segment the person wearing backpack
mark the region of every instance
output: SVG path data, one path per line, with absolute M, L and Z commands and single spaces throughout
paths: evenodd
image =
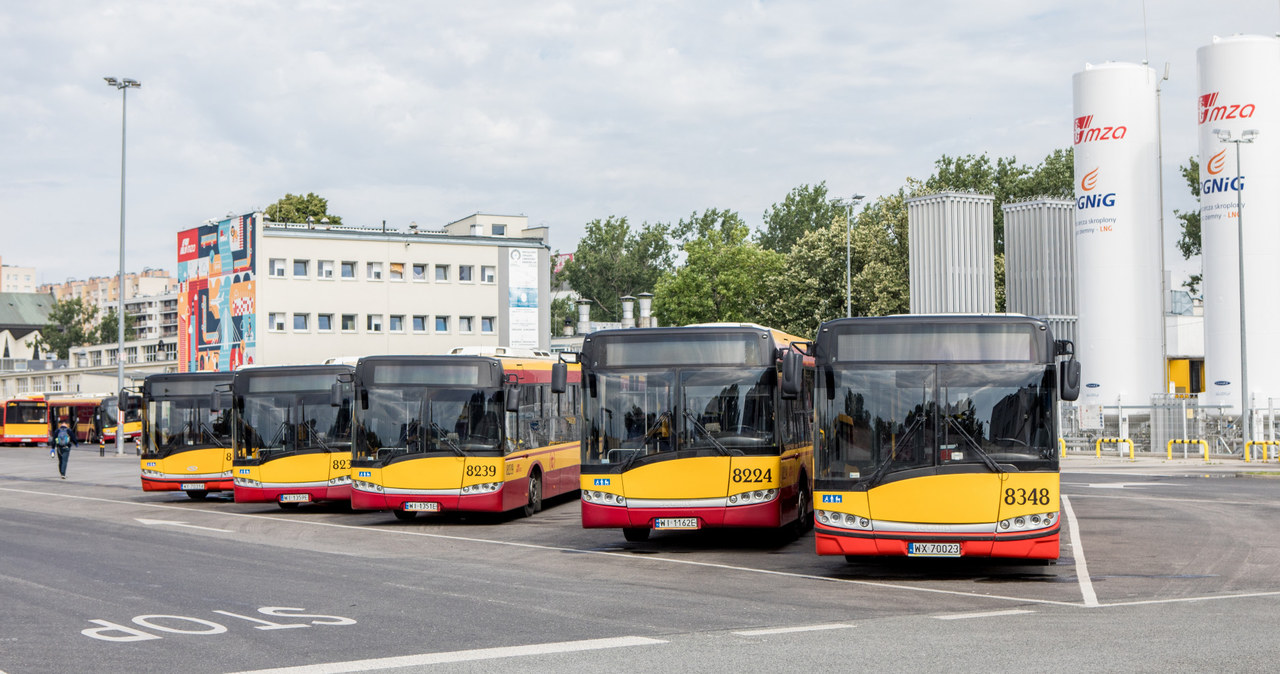
M 71 447 L 77 444 L 74 433 L 69 427 L 65 419 L 60 422 L 58 429 L 54 432 L 53 445 L 57 455 L 61 479 L 65 479 L 69 456 Z

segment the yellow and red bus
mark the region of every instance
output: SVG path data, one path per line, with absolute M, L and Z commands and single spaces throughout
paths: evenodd
M 116 441 L 119 398 L 115 395 L 110 395 L 103 400 L 99 407 L 97 419 L 95 423 L 95 429 L 99 439 L 107 444 L 112 444 Z M 137 439 L 142 433 L 141 411 L 138 407 L 130 403 L 129 396 L 126 396 L 122 441 L 126 442 Z M 136 403 L 136 394 L 132 399 Z
M 391 510 L 399 519 L 412 520 L 417 514 L 455 511 L 500 512 L 521 509 L 526 517 L 540 510 L 545 499 L 579 489 L 579 454 L 576 412 L 578 373 L 577 364 L 567 367 L 563 383 L 552 385 L 553 357 L 517 356 L 488 357 L 477 355 L 405 356 L 374 356 L 359 359 L 354 373 L 355 437 L 352 466 L 352 508 L 363 510 Z
M 47 417 L 47 405 L 43 394 L 19 394 L 0 402 L 0 444 L 31 445 L 47 442 L 50 438 Z
M 216 386 L 228 386 L 232 380 L 231 372 L 186 372 L 149 375 L 141 388 L 141 434 L 139 440 L 141 483 L 144 491 L 183 491 L 193 500 L 203 500 L 209 492 L 232 491 L 231 396 L 214 395 Z
M 70 395 L 48 395 L 46 402 L 48 410 L 48 436 L 52 437 L 61 421 L 67 421 L 78 442 L 85 444 L 96 444 L 98 440 L 98 431 L 97 422 L 102 404 L 109 394 L 68 394 Z
M 1059 466 L 1055 409 L 1057 399 L 1074 400 L 1079 394 L 1079 368 L 1071 341 L 1055 340 L 1045 321 L 1017 315 L 910 316 L 838 319 L 822 324 L 812 347 L 817 370 L 815 451 L 816 549 L 819 555 L 845 555 L 851 562 L 863 556 L 1000 557 L 1053 560 L 1059 557 Z
M 339 375 L 349 375 L 353 370 L 349 365 L 244 366 L 235 372 L 231 385 L 232 401 L 233 485 L 235 502 L 276 502 L 284 509 L 311 502 L 349 500 L 351 487 L 350 469 L 352 426 L 351 383 L 339 383 Z
M 620 528 L 628 541 L 645 541 L 653 530 L 689 530 L 715 527 L 806 528 L 812 523 L 811 476 L 812 369 L 798 369 L 801 380 L 798 393 L 784 394 L 779 385 L 779 363 L 796 337 L 754 324 L 712 324 L 686 327 L 603 330 L 586 335 L 581 353 L 583 434 L 581 477 L 583 526 L 589 528 Z

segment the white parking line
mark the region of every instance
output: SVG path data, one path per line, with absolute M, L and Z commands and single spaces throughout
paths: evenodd
M 1063 494 L 1060 499 L 1068 521 L 1070 538 L 1077 574 L 1085 606 L 1092 607 L 1100 606 L 1091 581 L 1088 570 L 1083 548 L 1080 539 L 1078 522 L 1067 496 Z
M 731 633 L 742 636 L 757 636 L 803 632 L 820 631 L 828 630 L 852 628 L 854 625 L 844 624 L 822 624 L 816 625 L 774 628 L 771 628 L 737 631 Z
M 622 637 L 480 649 L 390 657 L 246 671 L 236 674 L 331 674 L 372 671 L 396 668 L 530 656 L 662 644 L 666 641 L 642 637 L 629 636 Z
M 564 552 L 615 558 L 635 563 L 658 563 L 699 567 L 861 586 L 901 590 L 911 592 L 1035 604 L 1081 607 L 1081 603 L 923 587 L 874 581 L 868 581 L 802 573 L 755 568 L 650 555 L 638 556 L 626 553 L 563 547 L 406 530 L 402 528 L 390 529 L 307 520 L 286 517 L 226 512 L 181 506 L 140 502 L 0 487 L 0 492 L 10 492 L 143 507 L 178 510 L 186 513 L 199 512 L 228 517 L 273 521 L 293 524 L 344 529 L 374 535 L 397 535 L 486 544 L 558 552 Z
M 936 619 L 943 620 L 956 620 L 1014 615 L 1034 613 L 1034 611 L 1023 609 L 1012 609 L 1011 610 L 958 614 L 940 615 L 932 616 Z

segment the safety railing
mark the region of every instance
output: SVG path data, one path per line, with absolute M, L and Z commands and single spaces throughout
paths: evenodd
M 1167 459 L 1172 461 L 1173 457 L 1172 451 L 1174 444 L 1185 445 L 1193 445 L 1200 444 L 1203 448 L 1204 460 L 1209 462 L 1210 456 L 1209 447 L 1207 441 L 1202 439 L 1194 439 L 1176 438 L 1170 440 L 1167 444 Z
M 1104 438 L 1096 439 L 1095 446 L 1095 451 L 1096 457 L 1101 458 L 1101 447 L 1103 443 L 1112 444 L 1116 444 L 1119 451 L 1119 444 L 1127 443 L 1129 447 L 1129 461 L 1135 460 L 1134 451 L 1134 444 L 1132 440 L 1128 438 Z
M 1252 446 L 1261 445 L 1263 448 L 1263 462 L 1269 461 L 1269 446 L 1280 446 L 1280 441 L 1250 441 L 1245 444 L 1244 459 L 1247 463 L 1251 461 L 1253 454 Z M 1277 458 L 1280 459 L 1280 448 L 1277 451 Z
M 1066 458 L 1067 454 L 1067 449 L 1065 439 L 1059 436 L 1060 452 L 1060 458 Z

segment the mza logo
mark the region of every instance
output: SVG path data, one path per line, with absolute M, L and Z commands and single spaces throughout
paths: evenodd
M 1115 193 L 1107 193 L 1105 194 L 1085 194 L 1077 198 L 1077 210 L 1100 207 L 1111 207 L 1115 205 Z M 1079 183 L 1081 191 L 1088 193 L 1093 191 L 1097 186 L 1099 168 L 1095 168 L 1084 175 Z
M 842 495 L 838 494 L 824 494 L 822 497 L 822 503 L 842 503 Z
M 1256 113 L 1256 106 L 1252 104 L 1243 104 L 1217 105 L 1219 91 L 1199 96 L 1200 112 L 1199 123 L 1203 124 L 1207 122 L 1234 119 L 1243 119 L 1250 118 Z
M 594 486 L 610 486 L 611 482 L 611 478 L 595 478 L 593 482 Z
M 1224 177 L 1210 178 L 1204 181 L 1201 186 L 1202 194 L 1209 194 L 1228 191 L 1239 191 L 1243 189 L 1244 176 L 1237 176 L 1233 178 Z M 1225 168 L 1227 150 L 1223 149 L 1208 160 L 1205 165 L 1206 172 L 1213 177 L 1219 175 Z
M 1093 126 L 1093 114 L 1075 118 L 1075 124 L 1074 145 L 1092 141 L 1113 140 L 1123 139 L 1127 133 L 1127 126 Z

